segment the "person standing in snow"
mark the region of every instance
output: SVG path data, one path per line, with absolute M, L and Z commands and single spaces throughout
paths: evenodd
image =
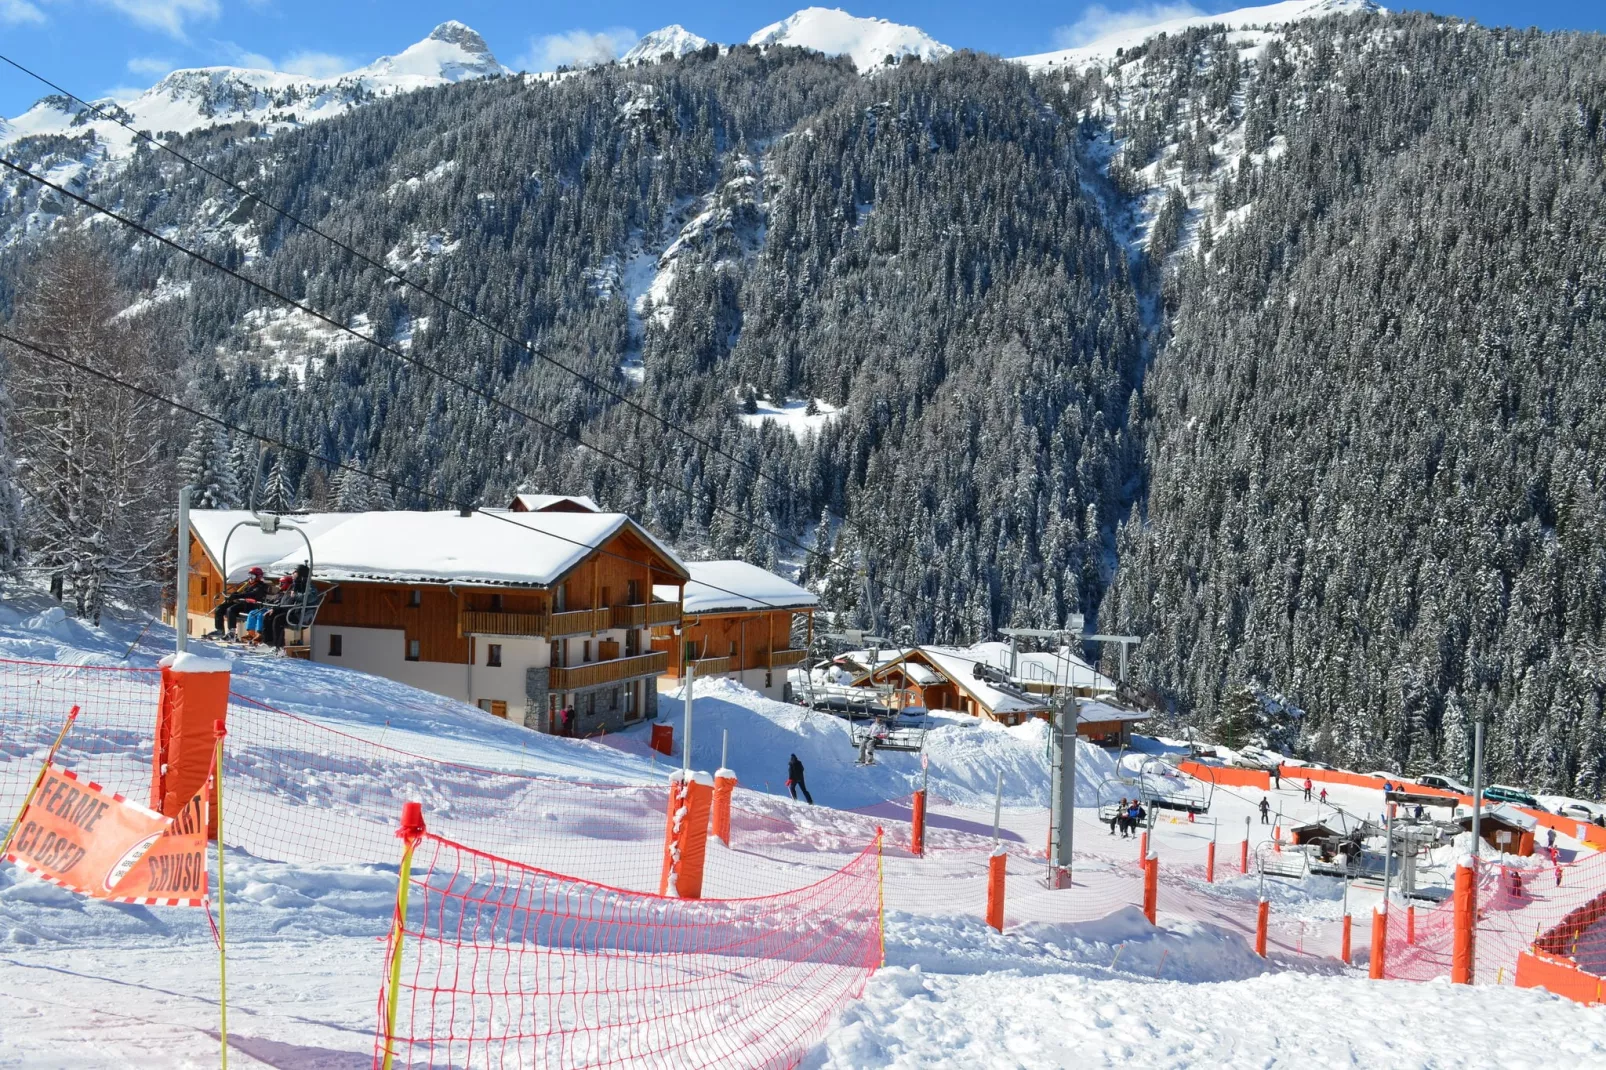
M 1554 857 L 1556 849 L 1556 830 L 1552 828 L 1547 830 L 1547 845 Z
M 1328 792 L 1324 786 L 1319 795 L 1319 800 L 1321 804 L 1326 804 L 1328 800 Z
M 789 754 L 789 760 L 787 774 L 787 784 L 793 800 L 797 799 L 798 792 L 801 791 L 805 800 L 813 806 L 813 800 L 805 782 L 805 772 L 803 762 L 794 754 Z
M 1274 790 L 1280 790 L 1281 766 L 1280 762 L 1274 765 L 1272 772 Z
M 1308 777 L 1303 780 L 1303 795 L 1304 801 L 1312 801 L 1313 781 Z
M 572 738 L 574 734 L 576 715 L 575 709 L 571 706 L 563 709 L 561 716 L 561 731 L 563 736 Z
M 1259 814 L 1263 825 L 1271 823 L 1269 817 L 1270 812 L 1269 797 L 1264 796 L 1259 804 Z

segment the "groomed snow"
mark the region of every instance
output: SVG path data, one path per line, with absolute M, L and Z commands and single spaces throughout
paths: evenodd
M 801 399 L 788 399 L 778 405 L 766 400 L 758 400 L 755 413 L 740 413 L 738 419 L 749 427 L 759 428 L 768 423 L 773 423 L 787 430 L 800 441 L 824 428 L 840 415 L 841 410 L 820 399 L 813 399 L 817 411 L 812 415 L 808 413 L 808 401 Z

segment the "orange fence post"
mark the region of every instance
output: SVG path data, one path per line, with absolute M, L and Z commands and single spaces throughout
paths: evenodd
M 1241 843 L 1240 854 L 1240 868 L 1241 874 L 1248 874 L 1249 842 L 1247 838 Z
M 1143 912 L 1145 916 L 1151 925 L 1157 924 L 1158 855 L 1151 853 L 1146 855 L 1144 866 Z
M 987 889 L 986 923 L 1001 933 L 1004 926 L 1004 908 L 1007 855 L 1000 849 L 995 849 L 995 853 L 990 856 Z
M 1406 910 L 1406 939 L 1407 945 L 1415 945 L 1415 909 L 1414 904 L 1408 904 Z
M 1145 830 L 1140 833 L 1140 838 L 1139 842 L 1140 850 L 1140 861 L 1146 862 L 1149 857 L 1149 833 Z
M 1282 847 L 1281 842 L 1282 838 L 1280 825 L 1274 826 L 1273 839 L 1273 851 L 1280 854 Z
M 1369 971 L 1369 977 L 1375 980 L 1384 979 L 1385 953 L 1387 939 L 1388 917 L 1386 904 L 1379 904 L 1373 911 Z
M 1206 876 L 1207 883 L 1214 883 L 1214 878 L 1216 843 L 1213 841 L 1207 845 Z
M 1264 959 L 1267 954 L 1267 944 L 1269 913 L 1269 901 L 1263 898 L 1259 900 L 1257 911 L 1257 925 L 1255 941 L 1255 953 Z
M 730 846 L 730 828 L 732 797 L 737 781 L 736 775 L 731 769 L 721 767 L 715 774 L 711 808 L 711 832 L 727 846 Z
M 168 817 L 176 817 L 205 785 L 211 775 L 216 740 L 215 723 L 226 721 L 230 680 L 230 662 L 185 652 L 161 659 L 161 682 L 152 756 L 151 808 Z M 217 810 L 214 799 L 209 800 L 209 837 L 215 839 Z
M 1341 961 L 1349 966 L 1352 962 L 1351 948 L 1352 924 L 1352 916 L 1347 913 L 1343 916 L 1340 955 Z
M 920 789 L 913 792 L 911 830 L 911 852 L 917 856 L 923 856 L 926 809 L 926 789 Z
M 1452 957 L 1451 982 L 1457 984 L 1471 984 L 1474 972 L 1474 935 L 1476 923 L 1476 887 L 1474 858 L 1470 855 L 1461 859 L 1456 869 L 1453 894 L 1454 922 Z
M 678 769 L 671 774 L 663 861 L 658 894 L 696 900 L 701 897 L 703 874 L 713 789 L 712 779 L 705 773 L 694 772 L 688 775 Z

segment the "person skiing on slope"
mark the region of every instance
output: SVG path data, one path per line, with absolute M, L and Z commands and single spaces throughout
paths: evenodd
M 1312 800 L 1313 781 L 1307 776 L 1303 782 L 1303 797 L 1306 802 Z
M 1269 797 L 1263 797 L 1259 804 L 1259 812 L 1262 825 L 1270 823 L 1269 816 L 1270 812 Z
M 798 792 L 801 791 L 806 801 L 812 806 L 813 799 L 806 785 L 804 765 L 795 754 L 789 754 L 789 760 L 787 774 L 787 783 L 792 799 L 796 800 Z
M 1319 800 L 1321 804 L 1326 804 L 1328 800 L 1328 791 L 1324 787 L 1319 794 Z

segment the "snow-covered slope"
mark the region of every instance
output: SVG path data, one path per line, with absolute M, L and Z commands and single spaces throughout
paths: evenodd
M 676 23 L 647 34 L 618 60 L 621 65 L 630 66 L 681 57 L 698 51 L 708 46 L 711 42 Z
M 294 124 L 332 117 L 373 98 L 475 78 L 511 73 L 494 58 L 482 36 L 462 23 L 450 21 L 437 26 L 429 36 L 402 51 L 342 75 L 320 79 L 282 72 L 231 67 L 210 67 L 174 71 L 134 99 L 96 101 L 99 106 L 151 134 L 181 133 L 244 120 L 276 125 Z M 20 117 L 0 123 L 0 146 L 31 136 L 54 135 L 77 139 L 93 132 L 100 153 L 113 158 L 131 153 L 135 137 L 112 120 L 99 118 L 63 96 L 45 96 Z
M 848 55 L 860 71 L 868 71 L 890 59 L 895 59 L 914 54 L 924 60 L 940 59 L 952 53 L 952 48 L 937 41 L 916 27 L 901 25 L 883 19 L 854 17 L 841 9 L 810 7 L 757 31 L 747 43 L 758 46 L 785 45 L 810 49 L 830 55 Z
M 1125 28 L 1078 47 L 1017 58 L 1034 71 L 1057 67 L 1078 68 L 1113 58 L 1118 51 L 1133 48 L 1162 33 L 1177 33 L 1191 28 L 1218 25 L 1234 29 L 1275 25 L 1342 14 L 1382 13 L 1388 10 L 1372 0 L 1282 0 L 1276 3 L 1239 9 L 1218 14 L 1175 18 L 1140 27 Z

